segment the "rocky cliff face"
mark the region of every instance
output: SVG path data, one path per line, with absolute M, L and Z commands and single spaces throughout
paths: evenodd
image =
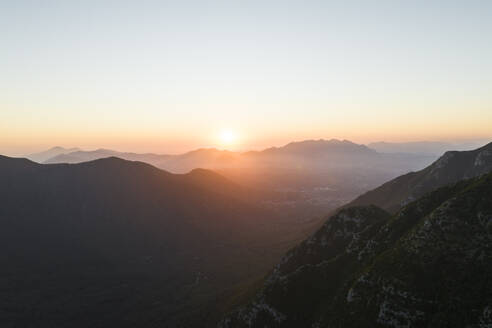
M 288 253 L 267 278 L 262 289 L 251 303 L 232 313 L 220 323 L 219 327 L 442 327 L 491 327 L 492 321 L 492 223 L 492 173 L 484 176 L 441 188 L 405 206 L 393 216 L 374 206 L 346 208 L 328 220 L 318 232 Z

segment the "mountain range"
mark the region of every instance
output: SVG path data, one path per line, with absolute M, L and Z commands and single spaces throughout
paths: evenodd
M 207 148 L 200 149 L 177 155 L 156 154 L 150 153 L 143 154 L 117 151 L 106 149 L 101 149 L 90 151 L 75 150 L 56 147 L 44 152 L 27 156 L 33 160 L 44 158 L 41 162 L 45 164 L 62 163 L 78 163 L 108 157 L 118 157 L 123 159 L 143 161 L 163 169 L 177 173 L 185 173 L 195 168 L 221 169 L 228 168 L 268 168 L 272 167 L 281 168 L 315 168 L 319 169 L 355 167 L 364 168 L 384 165 L 386 169 L 399 170 L 406 170 L 430 160 L 432 156 L 418 155 L 412 154 L 402 158 L 402 154 L 380 154 L 369 147 L 351 142 L 347 140 L 339 140 L 335 139 L 327 140 L 320 139 L 293 142 L 281 147 L 274 147 L 259 151 L 237 152 Z M 389 161 L 400 160 L 390 165 Z M 411 159 L 415 163 L 407 163 Z M 47 154 L 53 154 L 49 159 Z
M 170 172 L 185 173 L 197 168 L 211 169 L 239 184 L 253 189 L 274 192 L 289 192 L 291 201 L 273 202 L 272 206 L 284 211 L 292 207 L 291 216 L 306 216 L 321 215 L 346 203 L 362 193 L 404 173 L 421 169 L 437 158 L 436 156 L 416 154 L 393 154 L 379 153 L 364 145 L 356 144 L 347 140 L 325 139 L 293 142 L 281 147 L 273 147 L 261 151 L 235 152 L 211 148 L 201 149 L 178 155 L 145 154 L 122 152 L 106 149 L 87 151 L 64 152 L 44 161 L 45 164 L 62 163 L 79 163 L 113 156 L 128 160 L 145 162 Z
M 317 218 L 300 209 L 310 220 L 298 220 L 282 207 L 272 206 L 277 198 L 287 196 L 259 188 L 260 184 L 246 185 L 207 169 L 196 169 L 184 174 L 174 174 L 143 162 L 108 157 L 75 164 L 41 164 L 25 159 L 0 156 L 0 195 L 4 203 L 0 208 L 0 276 L 0 326 L 143 327 L 212 327 L 218 322 L 221 328 L 244 327 L 486 327 L 492 323 L 492 208 L 492 147 L 491 143 L 473 151 L 450 151 L 422 170 L 401 175 L 358 197 L 324 219 Z M 352 168 L 383 164 L 387 157 L 367 147 L 344 141 L 305 141 L 247 154 L 204 150 L 190 153 L 178 160 L 212 155 L 212 160 L 233 162 L 243 155 L 256 163 L 257 177 L 284 178 L 300 169 L 288 165 L 297 161 L 314 179 L 323 180 L 323 173 L 362 172 Z M 336 167 L 356 160 L 350 169 Z
M 254 295 L 249 301 L 229 314 L 219 323 L 218 327 L 400 327 L 489 327 L 492 323 L 492 253 L 492 158 L 492 143 L 476 150 L 467 152 L 448 152 L 426 169 L 412 174 L 412 179 L 400 177 L 363 196 L 327 219 L 324 225 L 310 237 L 288 252 L 264 280 L 262 286 L 251 291 Z M 391 209 L 392 214 L 373 204 L 372 200 Z M 400 203 L 410 195 L 417 198 Z
M 474 149 L 486 143 L 485 141 L 475 141 L 456 143 L 424 141 L 418 142 L 374 142 L 367 145 L 356 144 L 347 140 L 330 139 L 330 140 L 318 139 L 320 140 L 307 140 L 289 143 L 281 147 L 273 147 L 260 151 L 235 152 L 231 151 L 223 151 L 213 148 L 204 148 L 177 155 L 145 153 L 120 152 L 103 148 L 91 151 L 84 151 L 78 148 L 72 148 L 54 147 L 48 150 L 38 153 L 27 155 L 26 158 L 41 163 L 76 163 L 114 156 L 130 160 L 139 160 L 176 173 L 184 173 L 198 167 L 205 168 L 216 168 L 236 165 L 238 161 L 250 157 L 261 157 L 261 155 L 295 155 L 307 158 L 313 158 L 317 156 L 332 156 L 332 161 L 336 159 L 336 155 L 361 154 L 369 155 L 375 151 L 382 154 L 404 154 L 409 157 L 419 157 L 436 159 L 445 152 L 451 150 L 461 151 Z
M 28 160 L 0 156 L 0 195 L 2 202 L 0 209 L 0 262 L 2 269 L 0 283 L 0 326 L 61 327 L 153 326 L 156 322 L 167 327 L 173 327 L 183 320 L 200 316 L 202 322 L 210 320 L 220 304 L 237 284 L 243 284 L 253 277 L 261 276 L 291 246 L 307 235 L 317 225 L 317 221 L 298 223 L 288 221 L 261 205 L 256 194 L 213 172 L 201 169 L 178 175 L 161 170 L 145 163 L 128 161 L 113 157 L 77 164 L 62 164 L 42 165 Z

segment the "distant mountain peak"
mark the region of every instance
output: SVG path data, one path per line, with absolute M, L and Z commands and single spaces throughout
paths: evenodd
M 93 152 L 108 152 L 115 153 L 116 151 L 109 149 L 104 148 L 101 148 L 97 149 Z
M 354 143 L 348 140 L 330 139 L 329 140 L 323 139 L 314 140 L 310 139 L 312 140 L 307 140 L 292 142 L 282 147 L 278 148 L 271 148 L 270 151 L 275 151 L 280 152 L 284 151 L 291 152 L 299 152 L 308 154 L 311 153 L 315 153 L 320 154 L 324 152 L 353 153 L 377 153 L 371 149 L 364 145 Z
M 36 162 L 41 163 L 51 158 L 55 157 L 59 155 L 66 154 L 71 152 L 80 151 L 80 149 L 78 148 L 65 148 L 60 146 L 56 146 L 47 150 L 40 152 L 32 154 L 26 156 L 26 158 L 30 159 Z
M 222 152 L 225 150 L 220 150 L 214 147 L 202 147 L 204 148 L 199 148 L 188 152 L 184 154 L 194 153 L 198 153 L 215 152 Z
M 299 141 L 295 141 L 291 142 L 284 146 L 303 144 L 346 144 L 359 145 L 351 141 L 344 139 L 342 140 L 334 138 L 330 139 L 325 139 L 321 138 L 319 139 L 310 139 Z
M 333 139 L 310 139 L 291 142 L 280 147 L 271 147 L 262 151 L 250 152 L 244 154 L 250 153 L 257 155 L 278 153 L 278 154 L 310 156 L 314 155 L 318 156 L 324 154 L 328 155 L 340 154 L 344 153 L 349 154 L 359 153 L 362 154 L 376 153 L 375 151 L 364 145 L 360 145 L 347 140 L 342 140 L 331 138 Z

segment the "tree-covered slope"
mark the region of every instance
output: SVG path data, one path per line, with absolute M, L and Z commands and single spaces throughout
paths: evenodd
M 267 278 L 263 287 L 252 302 L 227 316 L 218 326 L 223 327 L 455 327 L 489 327 L 492 323 L 492 195 L 492 173 L 483 176 L 438 189 L 409 204 L 392 216 L 373 206 L 345 208 L 328 220 L 318 232 L 288 253 Z

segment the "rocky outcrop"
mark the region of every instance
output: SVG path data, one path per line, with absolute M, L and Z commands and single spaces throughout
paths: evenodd
M 483 176 L 441 188 L 409 204 L 392 216 L 374 206 L 345 208 L 326 222 L 315 234 L 288 253 L 268 277 L 254 301 L 229 315 L 218 326 L 223 328 L 237 327 L 490 327 L 492 323 L 492 209 L 492 173 Z

